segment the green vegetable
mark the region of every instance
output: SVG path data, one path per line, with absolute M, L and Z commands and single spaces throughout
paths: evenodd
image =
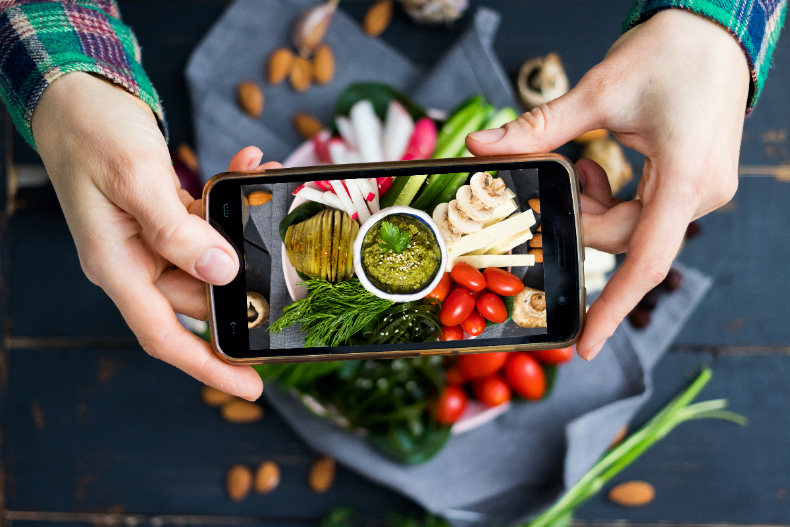
M 412 176 L 398 176 L 391 187 L 382 199 L 380 205 L 382 209 L 390 206 L 397 205 L 409 206 L 428 175 L 414 175 Z
M 411 206 L 416 209 L 432 214 L 433 210 L 428 207 L 433 203 L 445 187 L 452 181 L 456 174 L 434 174 L 430 176 L 429 182 L 427 186 L 412 203 Z
M 380 313 L 376 319 L 371 321 L 362 331 L 351 339 L 350 343 L 368 345 L 425 342 L 431 342 L 439 340 L 441 336 L 441 324 L 438 317 L 440 306 L 432 303 L 424 304 L 420 301 L 413 301 L 408 303 L 396 304 Z
M 470 175 L 469 173 L 459 173 L 455 174 L 451 174 L 451 177 L 448 183 L 441 191 L 435 200 L 431 203 L 426 211 L 432 214 L 434 209 L 441 203 L 447 203 L 455 199 L 458 191 L 463 185 L 465 185 Z
M 438 152 L 444 152 L 449 149 L 451 144 L 457 144 L 457 139 L 458 135 L 470 119 L 479 113 L 481 109 L 485 106 L 485 102 L 481 96 L 474 96 L 463 103 L 454 111 L 439 131 L 435 151 L 433 158 L 450 157 L 454 157 L 453 153 L 446 155 L 437 155 Z M 460 152 L 460 147 L 455 153 Z
M 334 284 L 318 278 L 298 282 L 309 290 L 307 298 L 295 301 L 284 308 L 282 316 L 271 325 L 269 331 L 276 334 L 293 325 L 300 324 L 304 339 L 305 347 L 328 346 L 332 347 L 343 345 L 354 335 L 359 332 L 382 312 L 392 306 L 393 302 L 379 298 L 364 289 L 358 279 L 354 278 Z
M 399 231 L 398 227 L 387 221 L 383 221 L 381 225 L 381 238 L 383 242 L 378 244 L 382 251 L 392 251 L 400 255 L 410 242 L 411 237 L 408 232 L 403 231 Z
M 291 225 L 300 223 L 314 216 L 327 208 L 322 204 L 315 202 L 309 201 L 297 207 L 290 213 L 284 217 L 279 226 L 279 233 L 283 242 L 285 242 L 285 237 L 287 230 Z
M 389 189 L 380 199 L 380 207 L 383 209 L 394 205 L 395 201 L 401 193 L 410 180 L 410 176 L 396 176 L 394 179 Z
M 696 396 L 712 377 L 712 371 L 706 367 L 689 387 L 645 425 L 608 453 L 583 477 L 572 487 L 550 508 L 528 523 L 525 527 L 549 527 L 557 525 L 562 521 L 569 522 L 575 510 L 597 493 L 609 480 L 634 461 L 653 444 L 663 438 L 675 427 L 685 421 L 696 419 L 711 418 L 727 420 L 742 425 L 746 425 L 746 419 L 740 415 L 726 410 L 727 400 L 714 400 L 690 404 Z

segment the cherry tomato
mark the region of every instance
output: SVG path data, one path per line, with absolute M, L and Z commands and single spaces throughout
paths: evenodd
M 569 361 L 573 357 L 574 351 L 573 346 L 561 349 L 545 350 L 536 350 L 529 353 L 541 362 L 545 364 L 560 364 Z
M 448 385 L 460 385 L 464 383 L 466 379 L 457 367 L 452 367 L 444 372 L 445 374 L 445 380 Z
M 451 283 L 450 274 L 445 272 L 442 278 L 439 283 L 424 299 L 429 300 L 434 299 L 440 302 L 444 302 L 450 291 L 450 287 Z
M 442 336 L 441 341 L 448 341 L 463 340 L 463 331 L 459 325 L 454 325 L 452 326 L 442 326 Z
M 476 398 L 487 406 L 494 407 L 499 405 L 511 399 L 511 391 L 507 384 L 502 380 L 500 376 L 496 374 L 491 375 L 477 380 L 473 383 L 472 388 Z
M 531 400 L 536 400 L 542 398 L 546 390 L 546 380 L 544 372 L 541 366 L 536 359 L 526 353 L 512 353 L 507 362 L 504 369 L 505 377 L 509 386 L 517 393 L 526 399 Z
M 447 386 L 437 404 L 436 421 L 441 424 L 452 424 L 461 416 L 467 405 L 468 398 L 464 390 L 457 386 Z
M 478 298 L 484 294 L 490 292 L 486 289 L 482 289 L 481 291 L 473 291 L 475 292 L 470 291 L 470 293 L 477 302 L 477 300 Z
M 482 273 L 474 267 L 466 263 L 457 263 L 452 267 L 451 275 L 453 280 L 471 291 L 479 291 L 486 288 L 486 282 Z
M 491 292 L 504 296 L 512 296 L 521 292 L 524 288 L 523 282 L 517 277 L 511 273 L 502 269 L 492 267 L 484 270 L 483 274 L 486 281 L 487 287 Z
M 443 304 L 439 314 L 441 324 L 445 326 L 453 326 L 457 325 L 469 316 L 475 306 L 475 302 L 469 291 L 462 287 L 460 287 L 450 292 Z
M 507 318 L 507 310 L 502 299 L 495 294 L 491 293 L 487 293 L 478 298 L 476 303 L 477 311 L 486 319 L 496 323 L 503 323 Z
M 461 374 L 467 379 L 474 379 L 488 376 L 496 372 L 504 366 L 507 360 L 508 352 L 494 352 L 492 353 L 468 354 L 460 356 L 456 365 Z
M 465 319 L 460 324 L 463 331 L 472 336 L 478 336 L 483 333 L 486 327 L 486 321 L 480 314 L 473 310 L 471 314 Z

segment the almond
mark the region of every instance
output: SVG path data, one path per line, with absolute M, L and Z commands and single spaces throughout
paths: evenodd
M 535 234 L 529 241 L 528 246 L 534 248 L 542 248 L 542 234 Z
M 540 200 L 536 198 L 534 198 L 527 201 L 529 206 L 535 213 L 540 214 Z
M 379 36 L 385 31 L 391 22 L 393 11 L 393 0 L 380 0 L 371 6 L 364 17 L 363 23 L 363 27 L 366 33 L 371 36 Z
M 235 399 L 235 397 L 212 387 L 204 385 L 201 391 L 201 397 L 204 403 L 210 406 L 220 406 Z
M 531 248 L 527 253 L 535 256 L 535 262 L 538 263 L 542 263 L 543 261 L 543 253 L 542 248 Z
M 298 55 L 294 60 L 292 68 L 290 72 L 290 82 L 294 90 L 301 92 L 307 91 L 311 85 L 313 77 L 313 68 L 311 63 L 306 59 Z
M 315 492 L 322 493 L 326 492 L 332 484 L 335 476 L 336 468 L 335 461 L 332 457 L 326 456 L 321 456 L 313 465 L 309 474 L 309 485 Z
M 537 232 L 541 232 L 541 227 L 543 226 L 539 224 L 537 228 Z
M 237 100 L 239 105 L 244 112 L 253 119 L 257 119 L 263 113 L 264 100 L 264 96 L 262 91 L 258 85 L 252 81 L 242 81 L 237 87 Z
M 258 206 L 263 205 L 267 203 L 271 200 L 272 196 L 271 192 L 263 191 L 255 191 L 249 194 L 248 199 L 249 206 Z
M 272 461 L 266 461 L 259 466 L 256 472 L 255 479 L 255 491 L 260 494 L 268 493 L 274 490 L 279 485 L 280 479 L 280 470 L 276 463 Z
M 294 61 L 294 55 L 288 48 L 279 48 L 273 52 L 269 57 L 267 69 L 267 79 L 269 84 L 275 85 L 280 83 L 290 74 Z
M 227 472 L 226 481 L 227 493 L 232 500 L 237 502 L 243 500 L 249 493 L 252 487 L 253 479 L 251 470 L 245 465 L 239 464 L 234 466 Z
M 328 45 L 322 45 L 316 52 L 313 59 L 313 69 L 316 82 L 320 84 L 327 84 L 333 79 L 335 72 L 335 64 L 333 52 Z
M 575 143 L 583 145 L 596 140 L 606 138 L 608 135 L 608 131 L 604 129 L 598 129 L 594 130 L 591 130 L 582 134 L 582 135 L 573 140 Z
M 609 500 L 616 504 L 627 507 L 633 507 L 642 506 L 652 502 L 655 496 L 655 490 L 653 486 L 647 482 L 634 480 L 617 485 L 611 489 L 608 495 Z
M 236 399 L 222 405 L 221 410 L 222 417 L 229 422 L 240 424 L 245 424 L 254 422 L 260 420 L 264 414 L 263 410 L 259 405 L 240 399 Z
M 620 428 L 610 444 L 609 448 L 613 448 L 619 445 L 628 434 L 628 429 L 625 425 Z
M 305 139 L 310 139 L 322 131 L 324 127 L 318 119 L 308 114 L 298 113 L 293 116 L 293 125 L 298 134 Z
M 187 143 L 181 143 L 176 150 L 176 157 L 193 172 L 199 173 L 199 164 L 197 156 L 193 149 Z

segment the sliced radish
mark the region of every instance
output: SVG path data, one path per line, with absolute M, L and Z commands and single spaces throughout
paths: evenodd
M 358 149 L 363 162 L 379 162 L 383 161 L 383 155 L 381 147 L 382 128 L 381 123 L 376 115 L 371 101 L 365 99 L 359 101 L 353 105 L 350 111 L 350 118 L 358 145 Z
M 393 99 L 389 104 L 382 136 L 382 148 L 385 161 L 394 161 L 401 160 L 411 139 L 415 126 L 414 122 L 407 110 L 397 101 Z
M 348 163 L 347 156 L 348 148 L 345 142 L 340 138 L 332 138 L 328 143 L 328 150 L 333 164 L 344 164 Z
M 374 199 L 375 195 L 373 187 L 368 179 L 363 178 L 354 180 L 361 191 L 366 201 L 371 201 Z
M 316 180 L 314 183 L 320 188 L 324 191 L 331 192 L 333 192 L 333 189 L 331 185 L 328 181 L 324 180 Z
M 358 150 L 358 144 L 352 123 L 346 116 L 337 116 L 335 121 L 338 131 L 351 150 Z
M 420 159 L 426 159 L 430 158 L 434 151 L 436 146 L 437 136 L 437 130 L 434 121 L 424 116 L 415 123 L 414 129 L 408 145 L 402 158 L 403 160 Z
M 292 193 L 293 195 L 301 197 L 308 200 L 320 203 L 331 206 L 324 198 L 325 193 L 319 190 L 313 189 L 303 185 L 299 185 Z
M 337 196 L 337 195 L 332 192 L 324 192 L 322 197 L 326 205 L 330 207 L 344 211 L 346 210 L 344 206 L 342 201 Z
M 359 215 L 349 195 L 341 181 L 337 180 L 331 180 L 330 183 L 333 188 L 335 193 L 342 203 L 343 207 L 342 207 L 353 219 L 357 219 Z
M 328 142 L 331 138 L 329 131 L 323 130 L 311 139 L 316 156 L 321 163 L 328 164 L 332 163 L 328 148 Z
M 368 207 L 371 213 L 374 214 L 380 211 L 379 192 L 377 182 L 375 178 L 368 179 L 368 181 L 372 190 L 374 191 L 374 199 L 368 203 Z
M 379 197 L 383 196 L 387 192 L 391 186 L 393 182 L 393 177 L 378 177 L 377 182 Z
M 359 214 L 360 223 L 363 224 L 371 216 L 361 191 L 357 185 L 356 180 L 349 179 L 345 181 L 349 194 L 354 205 Z

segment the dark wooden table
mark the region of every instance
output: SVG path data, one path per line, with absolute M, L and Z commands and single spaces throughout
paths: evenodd
M 200 383 L 145 355 L 110 300 L 82 274 L 73 243 L 50 186 L 12 190 L 18 172 L 37 168 L 38 158 L 7 125 L 3 131 L 5 144 L 13 143 L 0 166 L 0 199 L 9 203 L 2 220 L 2 314 L 5 321 L 0 366 L 2 441 L 2 521 L 23 525 L 82 524 L 127 525 L 313 525 L 336 505 L 349 505 L 365 517 L 380 518 L 389 510 L 416 510 L 412 503 L 341 468 L 335 485 L 323 496 L 307 488 L 307 470 L 315 457 L 271 410 L 259 424 L 231 425 L 199 400 Z M 688 382 L 701 363 L 710 364 L 716 374 L 703 396 L 729 398 L 732 408 L 751 419 L 746 429 L 708 421 L 684 424 L 620 475 L 617 480 L 643 479 L 655 485 L 658 497 L 650 506 L 634 509 L 617 508 L 600 496 L 579 510 L 577 524 L 790 524 L 790 277 L 790 235 L 790 148 L 787 137 L 790 116 L 790 38 L 778 43 L 773 67 L 760 103 L 745 125 L 738 193 L 728 206 L 701 219 L 702 235 L 687 244 L 680 260 L 713 276 L 714 286 L 655 372 L 656 394 L 635 422 L 644 421 Z M 494 0 L 472 4 L 492 6 L 504 16 L 495 48 L 507 71 L 513 75 L 524 60 L 556 50 L 562 56 L 572 83 L 599 60 L 617 36 L 628 0 Z M 128 1 L 120 3 L 126 21 L 134 27 L 143 47 L 145 65 L 166 104 L 173 145 L 193 141 L 183 71 L 188 54 L 227 4 L 212 0 Z M 428 66 L 448 48 L 470 20 L 468 16 L 452 29 L 415 27 L 400 11 L 382 38 L 419 64 Z M 270 458 L 282 466 L 282 483 L 274 493 L 233 503 L 225 495 L 224 474 L 233 463 L 253 465 Z M 340 7 L 360 20 L 369 2 L 346 0 Z

